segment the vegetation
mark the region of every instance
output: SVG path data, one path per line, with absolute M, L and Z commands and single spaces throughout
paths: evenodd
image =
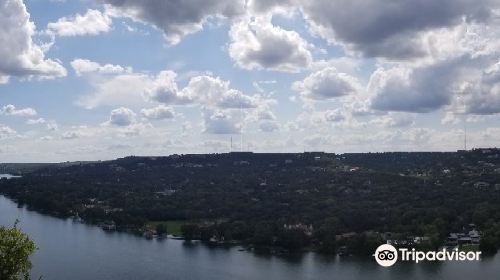
M 111 161 L 47 166 L 25 174 L 20 179 L 0 180 L 0 192 L 35 210 L 63 217 L 78 216 L 87 222 L 96 224 L 113 222 L 119 230 L 140 231 L 145 228 L 182 235 L 187 239 L 198 239 L 210 242 L 241 242 L 256 246 L 280 246 L 292 251 L 311 247 L 326 253 L 336 252 L 341 247 L 348 247 L 351 254 L 373 254 L 372 248 L 387 238 L 387 232 L 402 239 L 418 236 L 427 237 L 427 242 L 418 246 L 430 249 L 443 245 L 449 232 L 460 232 L 465 225 L 474 223 L 482 233 L 481 251 L 494 253 L 500 245 L 500 149 L 479 149 L 475 151 L 446 153 L 383 153 L 335 155 L 323 153 L 267 154 L 239 153 L 158 157 L 129 157 Z M 160 226 L 165 221 L 177 221 Z
M 0 279 L 10 280 L 23 279 L 29 279 L 30 272 L 32 265 L 30 259 L 29 259 L 36 249 L 35 243 L 25 234 L 15 226 L 12 228 L 7 228 L 0 226 Z
M 149 223 L 152 227 L 156 228 L 157 233 L 158 231 L 158 226 L 162 232 L 165 230 L 165 233 L 168 234 L 176 236 L 181 236 L 182 234 L 181 228 L 184 223 L 186 223 L 186 221 L 154 221 Z

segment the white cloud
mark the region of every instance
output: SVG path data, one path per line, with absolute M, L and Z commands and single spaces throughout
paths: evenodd
M 1 124 L 0 125 L 0 140 L 1 140 L 13 137 L 17 135 L 17 132 L 13 129 L 5 125 Z
M 47 128 L 47 130 L 52 131 L 57 131 L 59 128 L 57 122 L 52 120 L 53 121 L 48 121 L 46 126 Z
M 68 140 L 75 139 L 79 138 L 81 135 L 78 131 L 68 131 L 63 133 L 62 132 L 61 138 L 64 139 Z
M 148 119 L 158 120 L 167 119 L 171 119 L 175 117 L 175 113 L 173 109 L 164 105 L 160 105 L 158 106 L 153 108 L 147 109 L 143 109 L 141 110 L 141 114 Z
M 41 124 L 45 124 L 46 122 L 47 121 L 43 118 L 40 118 L 36 119 L 30 119 L 26 121 L 27 124 L 32 125 Z
M 148 102 L 160 103 L 166 105 L 197 105 L 214 109 L 217 108 L 223 109 L 234 108 L 255 108 L 270 101 L 258 95 L 249 96 L 236 89 L 230 88 L 230 81 L 225 81 L 218 77 L 209 76 L 205 75 L 192 77 L 189 82 L 183 89 L 179 89 L 176 81 L 177 75 L 174 71 L 168 70 L 159 72 L 157 75 L 149 75 L 137 73 L 130 73 L 104 76 L 98 75 L 90 80 L 94 88 L 94 92 L 80 97 L 77 104 L 88 109 L 92 109 L 101 106 L 124 106 L 136 108 L 141 106 L 143 109 Z M 97 66 L 90 63 L 93 69 L 100 69 Z
M 110 116 L 108 121 L 103 124 L 105 125 L 124 126 L 128 126 L 136 122 L 136 113 L 135 113 L 130 109 L 124 107 L 120 107 L 111 111 Z
M 339 122 L 345 120 L 345 117 L 343 113 L 338 109 L 334 109 L 336 110 L 329 110 L 325 112 L 324 113 L 324 117 L 327 122 Z
M 143 97 L 143 93 L 145 89 L 152 84 L 152 79 L 148 75 L 132 73 L 113 76 L 103 79 L 91 80 L 91 83 L 94 89 L 92 93 L 80 96 L 76 103 L 78 105 L 88 109 L 93 109 L 100 106 L 144 106 L 146 103 Z
M 200 105 L 213 108 L 221 108 L 225 109 L 232 108 L 256 108 L 261 101 L 258 96 L 249 96 L 244 94 L 238 90 L 230 88 L 230 81 L 223 81 L 220 77 L 204 76 L 198 76 L 191 78 L 187 86 L 182 91 L 182 96 L 188 96 L 190 100 L 194 100 Z
M 165 70 L 160 72 L 155 78 L 145 91 L 145 96 L 150 100 L 166 104 L 181 104 L 190 103 L 191 101 L 189 96 L 184 94 L 178 90 L 176 80 L 177 74 L 173 71 L 169 70 Z
M 312 56 L 308 48 L 308 44 L 297 32 L 285 30 L 280 27 L 273 26 L 270 17 L 257 17 L 259 18 L 245 19 L 233 24 L 229 33 L 231 40 L 229 47 L 229 54 L 239 67 L 250 70 L 257 69 L 261 69 L 292 72 L 296 72 L 303 68 L 307 67 L 311 64 Z
M 33 117 L 37 115 L 36 109 L 30 108 L 17 109 L 14 105 L 10 104 L 9 105 L 3 106 L 3 107 L 0 111 L 0 113 L 6 115 L 10 116 L 27 117 Z
M 203 114 L 204 118 L 204 124 L 203 132 L 211 134 L 236 134 L 240 133 L 241 126 L 242 125 L 238 123 L 237 119 L 230 115 L 230 112 L 219 110 L 215 111 L 209 110 L 204 110 Z
M 34 23 L 30 21 L 30 16 L 22 0 L 0 0 L 0 57 L 3 57 L 0 61 L 0 80 L 5 83 L 8 76 L 50 78 L 66 76 L 66 71 L 60 62 L 49 59 L 46 59 L 42 47 L 34 43 L 31 37 L 35 35 L 35 27 Z
M 274 113 L 270 110 L 268 106 L 260 106 L 256 111 L 257 120 L 265 120 L 272 121 L 276 120 L 276 117 Z
M 355 94 L 360 91 L 361 87 L 357 79 L 344 73 L 339 73 L 334 67 L 328 67 L 311 74 L 302 81 L 298 81 L 292 84 L 292 89 L 299 92 L 300 96 L 307 99 L 318 100 L 326 100 L 348 95 Z
M 498 1 L 490 0 L 480 0 L 476 1 L 464 0 L 443 0 L 438 2 L 431 0 L 403 0 L 388 4 L 385 0 L 338 0 L 333 2 L 326 0 L 316 1 L 299 1 L 304 15 L 312 30 L 332 43 L 344 45 L 348 50 L 358 51 L 365 56 L 404 59 L 428 55 L 423 35 L 426 31 L 440 28 L 451 27 L 461 23 L 462 19 L 465 18 L 470 21 L 487 21 L 492 10 L 498 6 Z
M 183 37 L 201 30 L 208 20 L 215 17 L 233 18 L 240 15 L 244 12 L 245 1 L 241 0 L 193 0 L 187 1 L 165 0 L 152 0 L 148 1 L 136 0 L 99 0 L 106 3 L 108 12 L 115 17 L 126 17 L 138 21 L 149 23 L 164 32 L 164 36 L 170 43 L 175 44 L 179 42 Z
M 260 130 L 264 132 L 274 132 L 280 130 L 280 126 L 281 127 L 279 123 L 275 121 L 271 121 L 267 120 L 268 121 L 264 121 L 260 122 L 259 127 Z
M 74 36 L 93 35 L 97 35 L 101 33 L 105 33 L 111 30 L 112 20 L 108 15 L 97 10 L 89 9 L 84 15 L 76 14 L 75 16 L 67 17 L 63 17 L 59 19 L 55 22 L 50 22 L 47 26 L 47 32 L 50 34 L 54 34 L 60 36 Z
M 70 63 L 75 72 L 77 76 L 81 76 L 83 74 L 90 73 L 111 74 L 132 73 L 132 67 L 123 67 L 119 65 L 107 64 L 102 65 L 96 62 L 91 61 L 86 59 L 75 59 Z
M 410 126 L 414 124 L 414 119 L 415 118 L 410 115 L 402 113 L 396 114 L 398 113 L 392 113 L 392 114 L 381 116 L 370 121 L 371 124 L 374 124 L 382 127 L 389 128 L 397 128 L 406 127 Z

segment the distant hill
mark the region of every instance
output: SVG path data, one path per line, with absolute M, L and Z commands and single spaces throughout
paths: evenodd
M 92 162 L 64 162 L 62 163 L 0 163 L 0 173 L 7 174 L 20 175 L 34 172 L 38 170 L 50 167 L 65 167 L 77 164 L 88 163 Z
M 3 164 L 5 173 L 23 174 L 22 178 L 0 180 L 0 193 L 5 195 L 34 210 L 65 217 L 75 216 L 87 222 L 104 225 L 109 228 L 151 233 L 151 226 L 163 222 L 175 222 L 184 226 L 183 235 L 196 239 L 224 241 L 236 240 L 268 246 L 277 245 L 291 249 L 303 248 L 312 245 L 325 251 L 334 251 L 337 241 L 359 254 L 373 253 L 372 247 L 388 236 L 406 240 L 416 236 L 427 237 L 432 248 L 443 245 L 447 235 L 452 232 L 461 232 L 466 225 L 475 224 L 482 232 L 485 241 L 494 251 L 500 244 L 500 149 L 476 149 L 471 151 L 445 152 L 412 152 L 341 154 L 315 152 L 309 153 L 241 153 L 173 155 L 164 157 L 132 156 L 109 161 L 60 163 L 56 164 Z

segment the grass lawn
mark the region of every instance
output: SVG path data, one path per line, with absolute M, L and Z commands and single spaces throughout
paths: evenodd
M 472 251 L 479 251 L 479 245 L 461 245 L 459 249 L 461 251 L 469 252 Z
M 159 224 L 166 224 L 167 226 L 167 230 L 168 234 L 179 236 L 181 236 L 181 226 L 186 223 L 183 221 L 153 221 L 148 224 L 154 227 L 155 227 Z

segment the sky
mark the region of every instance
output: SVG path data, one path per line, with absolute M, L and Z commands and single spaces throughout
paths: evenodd
M 139 156 L 196 153 L 220 153 L 232 151 L 282 152 L 324 151 L 328 152 L 451 151 L 467 148 L 497 147 L 500 139 L 500 1 L 494 0 L 145 0 L 0 0 L 0 162 L 53 162 L 83 160 L 104 160 L 133 155 Z

